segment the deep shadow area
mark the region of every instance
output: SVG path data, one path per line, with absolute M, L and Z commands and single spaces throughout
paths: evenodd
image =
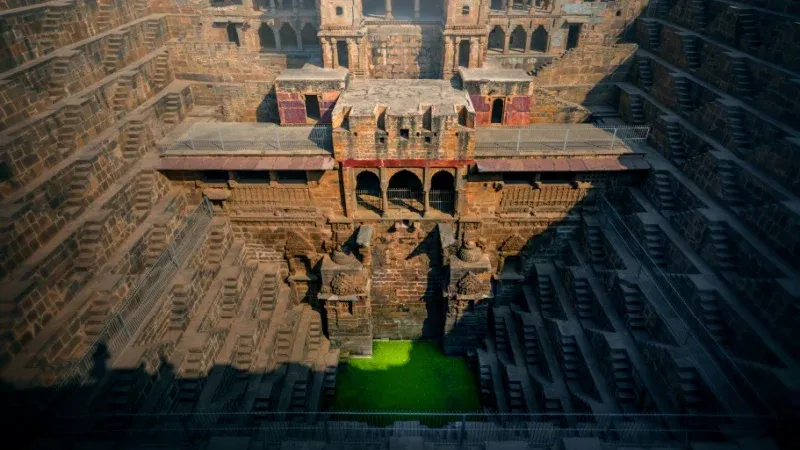
M 477 381 L 463 358 L 445 356 L 434 341 L 374 341 L 372 358 L 353 358 L 340 366 L 333 409 L 337 411 L 355 411 L 476 412 L 480 410 Z

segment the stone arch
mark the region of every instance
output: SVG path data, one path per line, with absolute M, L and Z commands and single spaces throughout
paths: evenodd
M 505 37 L 505 31 L 500 25 L 496 25 L 489 34 L 488 39 L 488 50 L 503 51 L 504 47 Z
M 319 41 L 317 35 L 317 31 L 315 27 L 310 23 L 306 23 L 303 27 L 301 31 L 301 35 L 302 45 L 303 48 L 311 47 L 315 47 L 319 46 Z
M 504 104 L 505 102 L 503 98 L 496 98 L 492 101 L 491 108 L 491 124 L 502 124 L 504 117 Z
M 432 176 L 429 194 L 429 204 L 434 209 L 444 213 L 451 214 L 455 213 L 455 177 L 449 171 L 443 170 L 437 172 Z
M 378 175 L 373 172 L 368 170 L 364 170 L 357 174 L 356 179 L 356 197 L 358 208 L 372 211 L 378 213 L 382 212 L 382 192 L 380 179 Z
M 531 41 L 530 46 L 531 50 L 536 51 L 543 52 L 547 52 L 548 40 L 548 33 L 546 29 L 543 25 L 539 25 L 534 31 L 531 36 Z
M 421 214 L 423 211 L 423 186 L 422 182 L 418 176 L 409 170 L 400 170 L 393 175 L 390 179 L 387 191 L 387 196 L 390 209 L 407 210 Z
M 349 58 L 347 40 L 339 40 L 336 42 L 337 56 L 338 60 L 337 63 L 339 67 L 349 68 Z
M 511 34 L 509 44 L 509 48 L 514 50 L 524 51 L 527 38 L 527 33 L 522 25 L 517 25 Z
M 295 30 L 290 23 L 285 23 L 280 27 L 279 34 L 282 48 L 298 47 L 297 36 Z
M 265 23 L 261 23 L 258 32 L 259 40 L 261 48 L 272 49 L 277 49 L 277 44 L 274 31 L 270 26 Z
M 471 48 L 471 44 L 469 39 L 462 39 L 459 44 L 459 49 L 458 66 L 468 68 L 469 66 L 470 54 Z

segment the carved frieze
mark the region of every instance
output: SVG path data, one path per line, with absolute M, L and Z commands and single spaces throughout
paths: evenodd
M 474 274 L 469 272 L 458 281 L 456 285 L 457 293 L 461 295 L 476 295 L 481 294 L 484 290 L 484 282 Z

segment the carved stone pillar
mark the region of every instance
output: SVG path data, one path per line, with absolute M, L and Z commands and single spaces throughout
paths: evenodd
M 452 63 L 453 71 L 456 72 L 457 71 L 459 67 L 460 55 L 460 44 L 462 39 L 460 38 L 455 38 L 455 42 L 453 46 L 454 51 L 454 55 L 452 60 L 453 64 Z
M 276 4 L 277 0 L 269 0 L 270 2 L 270 12 L 271 14 L 275 14 L 276 10 Z
M 512 30 L 508 29 L 510 30 L 506 30 L 504 37 L 504 42 L 503 53 L 505 54 L 509 53 L 510 43 L 511 34 Z
M 385 14 L 386 19 L 391 19 L 393 18 L 392 13 L 392 0 L 385 0 L 385 2 L 386 16 Z
M 474 38 L 470 38 L 470 44 L 469 67 L 472 68 L 480 68 L 480 63 L 479 59 L 480 45 L 479 40 Z
M 301 28 L 300 26 L 296 26 L 295 29 L 296 36 L 297 46 L 299 50 L 303 50 L 303 44 Z
M 415 20 L 419 20 L 420 18 L 420 0 L 414 0 L 414 18 Z
M 481 345 L 487 331 L 488 310 L 492 302 L 491 293 L 491 264 L 488 256 L 472 242 L 466 242 L 456 254 L 449 258 L 449 284 L 445 286 L 445 296 L 447 302 L 443 345 L 445 353 L 449 355 L 462 354 Z
M 357 46 L 355 40 L 351 38 L 352 39 L 347 39 L 348 59 L 349 68 L 352 74 L 357 68 L 359 63 Z
M 448 63 L 451 61 L 454 61 L 453 56 L 454 52 L 453 45 L 451 38 L 446 36 L 445 39 L 444 60 L 443 67 L 444 68 L 443 73 L 444 78 L 448 78 L 452 73 L 451 67 L 454 65 Z M 457 58 L 456 60 L 455 60 L 457 65 Z
M 382 216 L 387 216 L 389 208 L 388 203 L 388 188 L 389 182 L 387 170 L 381 167 L 380 172 L 381 187 L 382 203 Z
M 339 62 L 338 53 L 338 47 L 337 43 L 338 43 L 337 39 L 331 39 L 332 57 L 332 68 L 338 68 L 338 60 Z
M 322 38 L 321 42 L 323 57 L 323 66 L 326 68 L 332 68 L 333 66 L 332 49 L 329 40 L 326 38 Z

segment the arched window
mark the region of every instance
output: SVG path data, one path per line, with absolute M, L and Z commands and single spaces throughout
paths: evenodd
M 505 33 L 501 26 L 497 25 L 492 29 L 489 35 L 488 40 L 488 49 L 496 51 L 503 51 L 505 38 Z
M 532 51 L 547 52 L 548 33 L 544 26 L 539 25 L 532 34 L 530 47 Z
M 342 40 L 338 40 L 336 46 L 337 44 L 338 67 L 349 68 L 349 63 L 348 46 L 346 41 Z
M 317 36 L 317 30 L 310 23 L 306 23 L 303 27 L 301 32 L 302 46 L 304 48 L 315 47 L 319 46 L 319 42 Z
M 293 27 L 289 23 L 284 23 L 279 30 L 279 34 L 282 48 L 285 49 L 298 46 L 297 36 Z
M 470 41 L 467 39 L 461 39 L 459 46 L 459 60 L 458 62 L 459 66 L 467 68 L 469 67 L 470 52 L 471 48 Z
M 442 171 L 435 174 L 431 180 L 431 187 L 429 195 L 429 205 L 434 209 L 447 214 L 453 214 L 455 203 L 455 178 L 448 172 Z
M 502 124 L 504 115 L 504 98 L 497 98 L 492 101 L 491 120 L 491 124 Z
M 358 208 L 370 211 L 381 213 L 382 209 L 382 195 L 379 177 L 375 173 L 368 171 L 364 171 L 358 174 L 356 181 L 356 195 Z
M 406 170 L 402 170 L 391 177 L 387 191 L 387 195 L 390 209 L 399 210 L 409 210 L 421 214 L 423 213 L 423 191 L 422 184 L 419 178 L 411 172 Z
M 259 28 L 258 33 L 261 48 L 272 49 L 276 49 L 277 47 L 274 32 L 270 26 L 265 23 L 262 23 Z
M 524 51 L 525 47 L 527 36 L 526 32 L 523 26 L 517 25 L 512 33 L 510 37 L 510 41 L 509 45 L 510 49 L 521 51 Z

